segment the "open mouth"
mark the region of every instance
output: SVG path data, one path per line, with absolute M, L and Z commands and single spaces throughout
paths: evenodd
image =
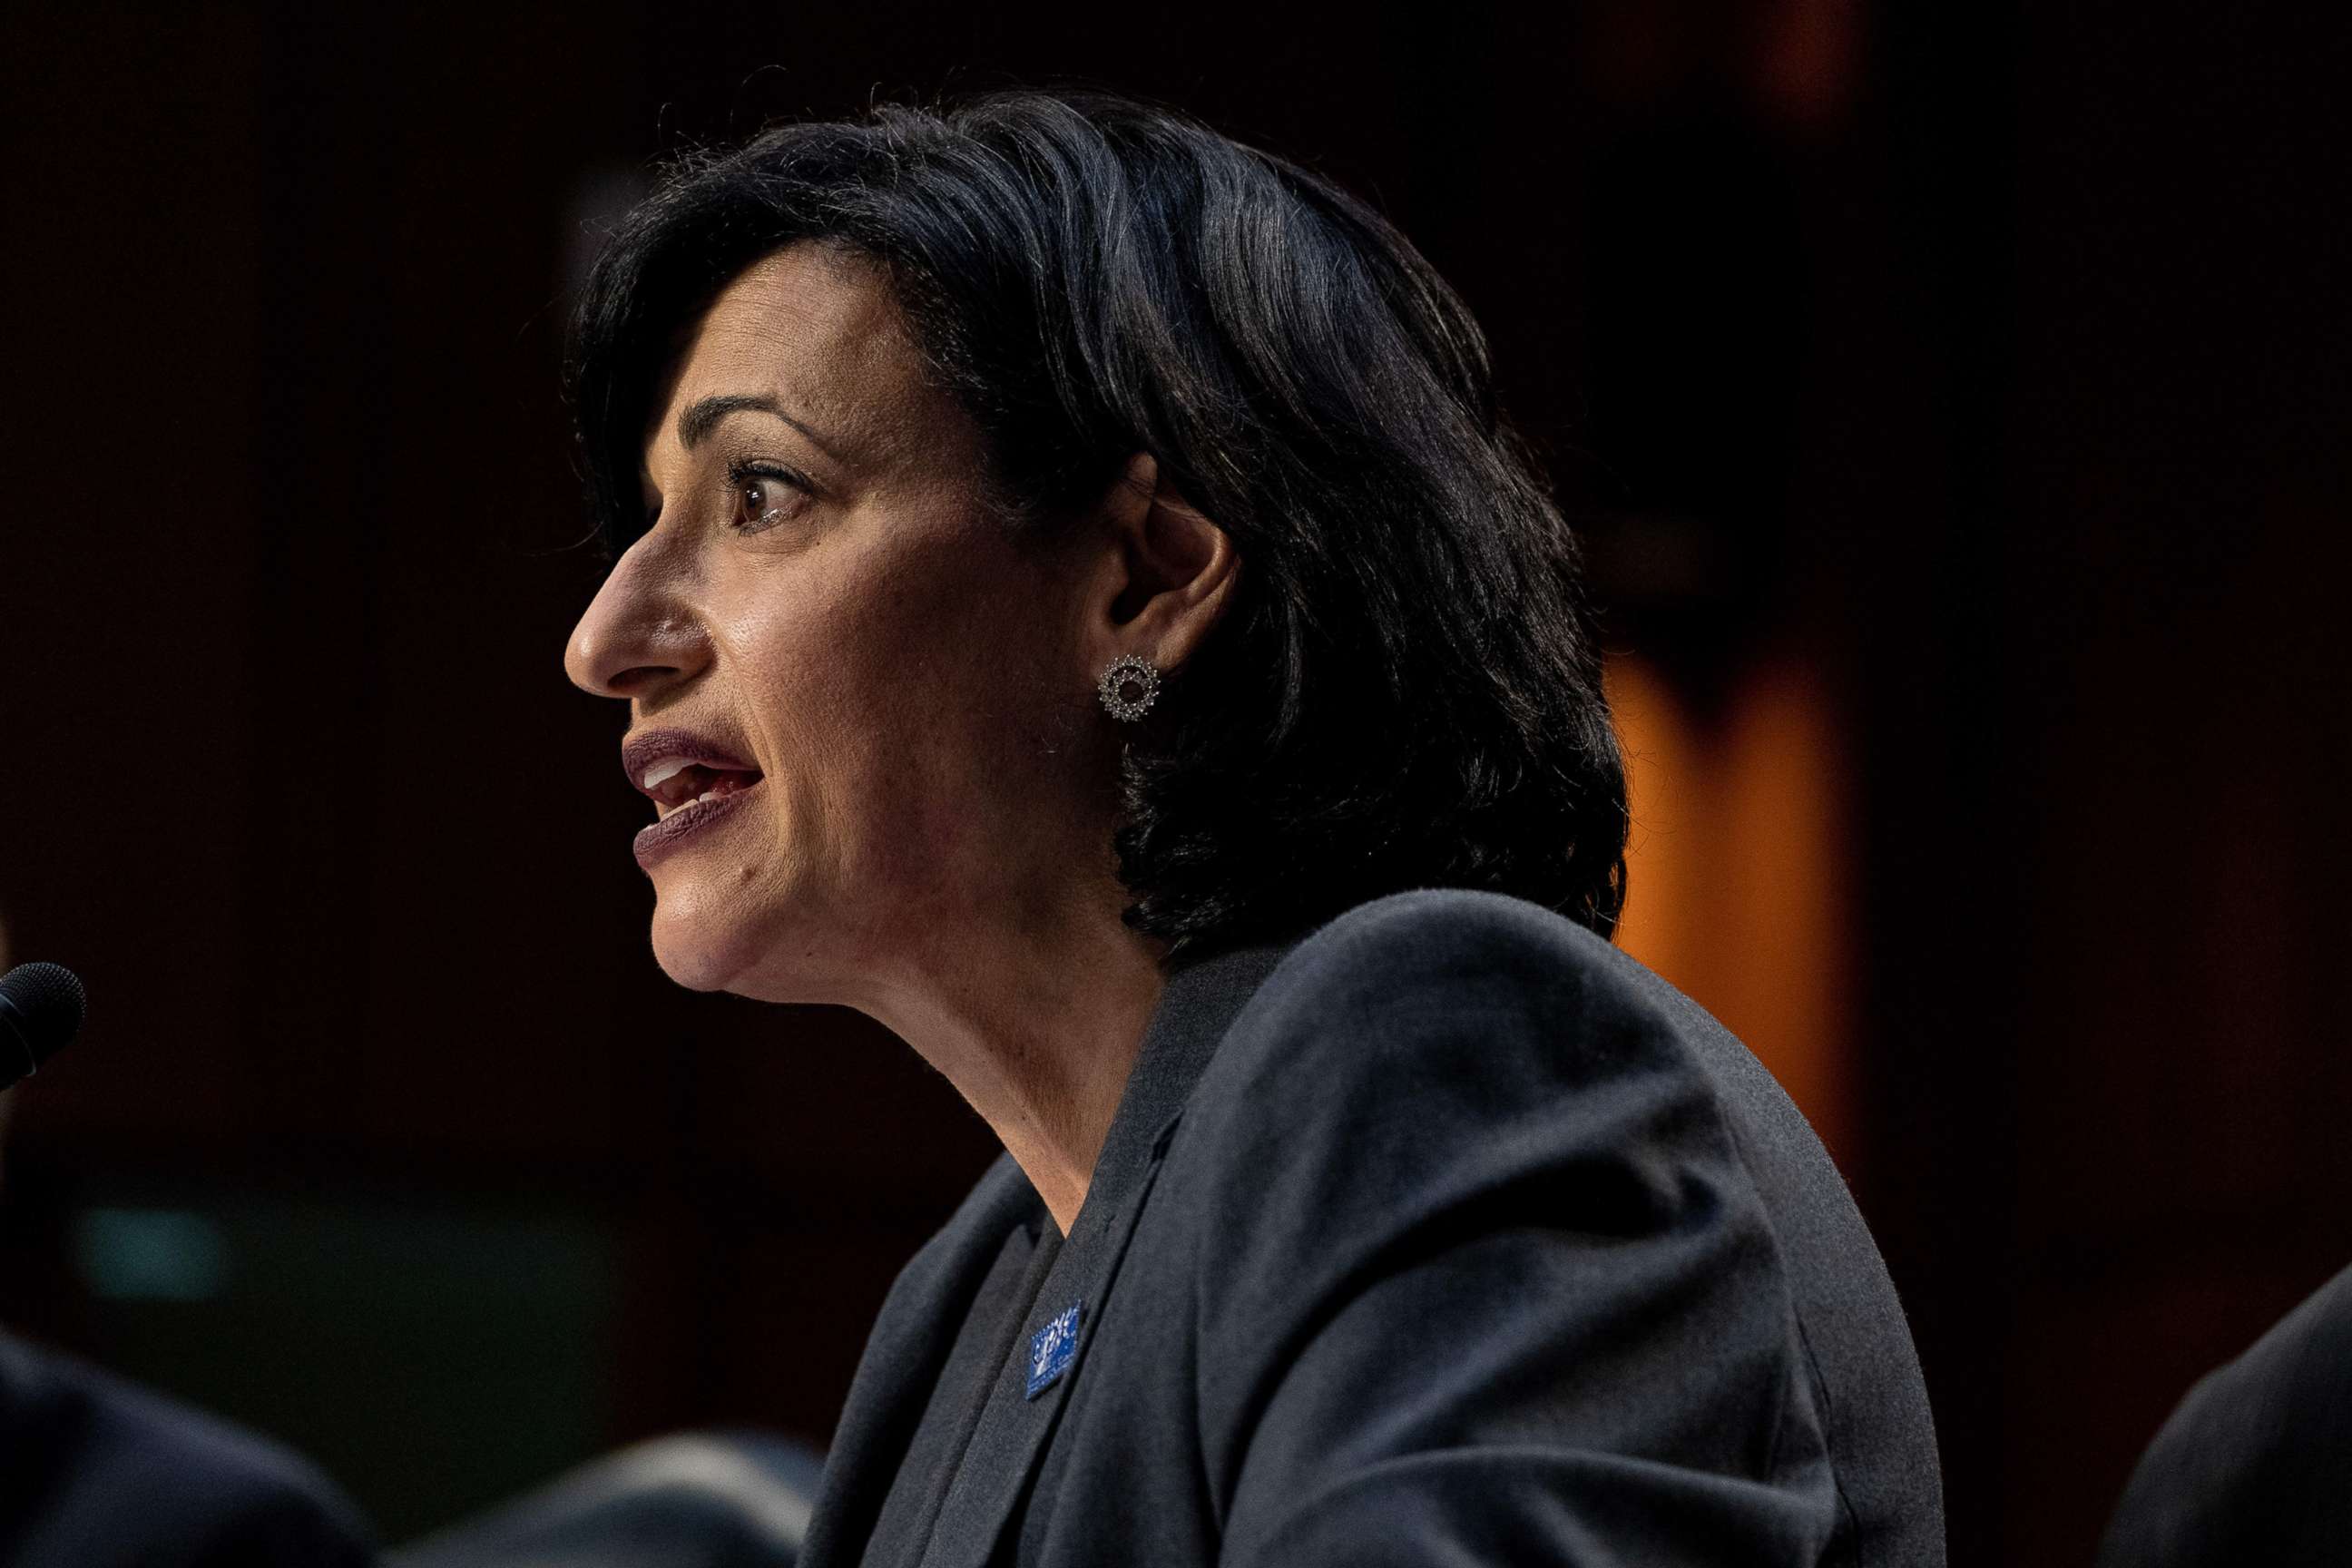
M 640 828 L 632 843 L 636 859 L 649 872 L 659 860 L 727 820 L 751 809 L 745 802 L 763 783 L 763 774 L 744 752 L 682 729 L 653 729 L 632 734 L 623 743 L 623 764 L 632 784 L 655 803 L 656 820 Z
M 677 814 L 710 805 L 756 785 L 763 776 L 758 771 L 724 769 L 673 758 L 656 766 L 646 774 L 642 787 L 656 803 L 657 820 L 666 820 Z

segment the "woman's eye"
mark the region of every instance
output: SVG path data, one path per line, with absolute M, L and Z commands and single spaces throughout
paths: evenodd
M 729 525 L 740 532 L 757 532 L 788 518 L 806 500 L 808 491 L 804 483 L 782 469 L 760 466 L 736 466 L 729 474 L 734 506 Z

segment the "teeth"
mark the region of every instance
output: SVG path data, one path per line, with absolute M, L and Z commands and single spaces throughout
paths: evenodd
M 751 786 L 729 774 L 700 795 L 671 804 L 656 798 L 656 820 L 665 820 L 684 812 L 714 803 Z
M 721 797 L 721 792 L 715 789 L 670 808 L 667 815 L 672 816 L 683 812 L 712 802 Z
M 656 763 L 644 774 L 642 787 L 649 791 L 693 764 L 686 759 L 673 758 Z

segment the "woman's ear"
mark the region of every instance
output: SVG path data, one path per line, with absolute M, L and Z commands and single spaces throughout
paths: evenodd
M 1198 647 L 1227 605 L 1239 571 L 1239 555 L 1226 532 L 1163 481 L 1155 458 L 1138 453 L 1107 492 L 1100 509 L 1104 544 L 1102 564 L 1087 609 L 1088 652 L 1098 668 L 1123 655 L 1140 655 L 1163 669 L 1175 669 Z

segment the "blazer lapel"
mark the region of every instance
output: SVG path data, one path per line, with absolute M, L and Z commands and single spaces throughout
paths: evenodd
M 836 1568 L 863 1552 L 914 1428 L 919 1423 L 972 1297 L 1021 1221 L 1037 1204 L 1034 1193 L 1007 1155 L 995 1163 L 942 1232 L 910 1262 L 890 1292 L 869 1336 L 828 1454 L 806 1540 L 797 1559 L 799 1568 Z
M 980 1568 L 988 1563 L 1026 1490 L 1102 1315 L 1182 1104 L 1238 1013 L 1293 944 L 1281 942 L 1228 951 L 1177 970 L 1168 980 L 1089 1183 L 1087 1197 L 999 1377 L 922 1558 L 923 1568 Z

